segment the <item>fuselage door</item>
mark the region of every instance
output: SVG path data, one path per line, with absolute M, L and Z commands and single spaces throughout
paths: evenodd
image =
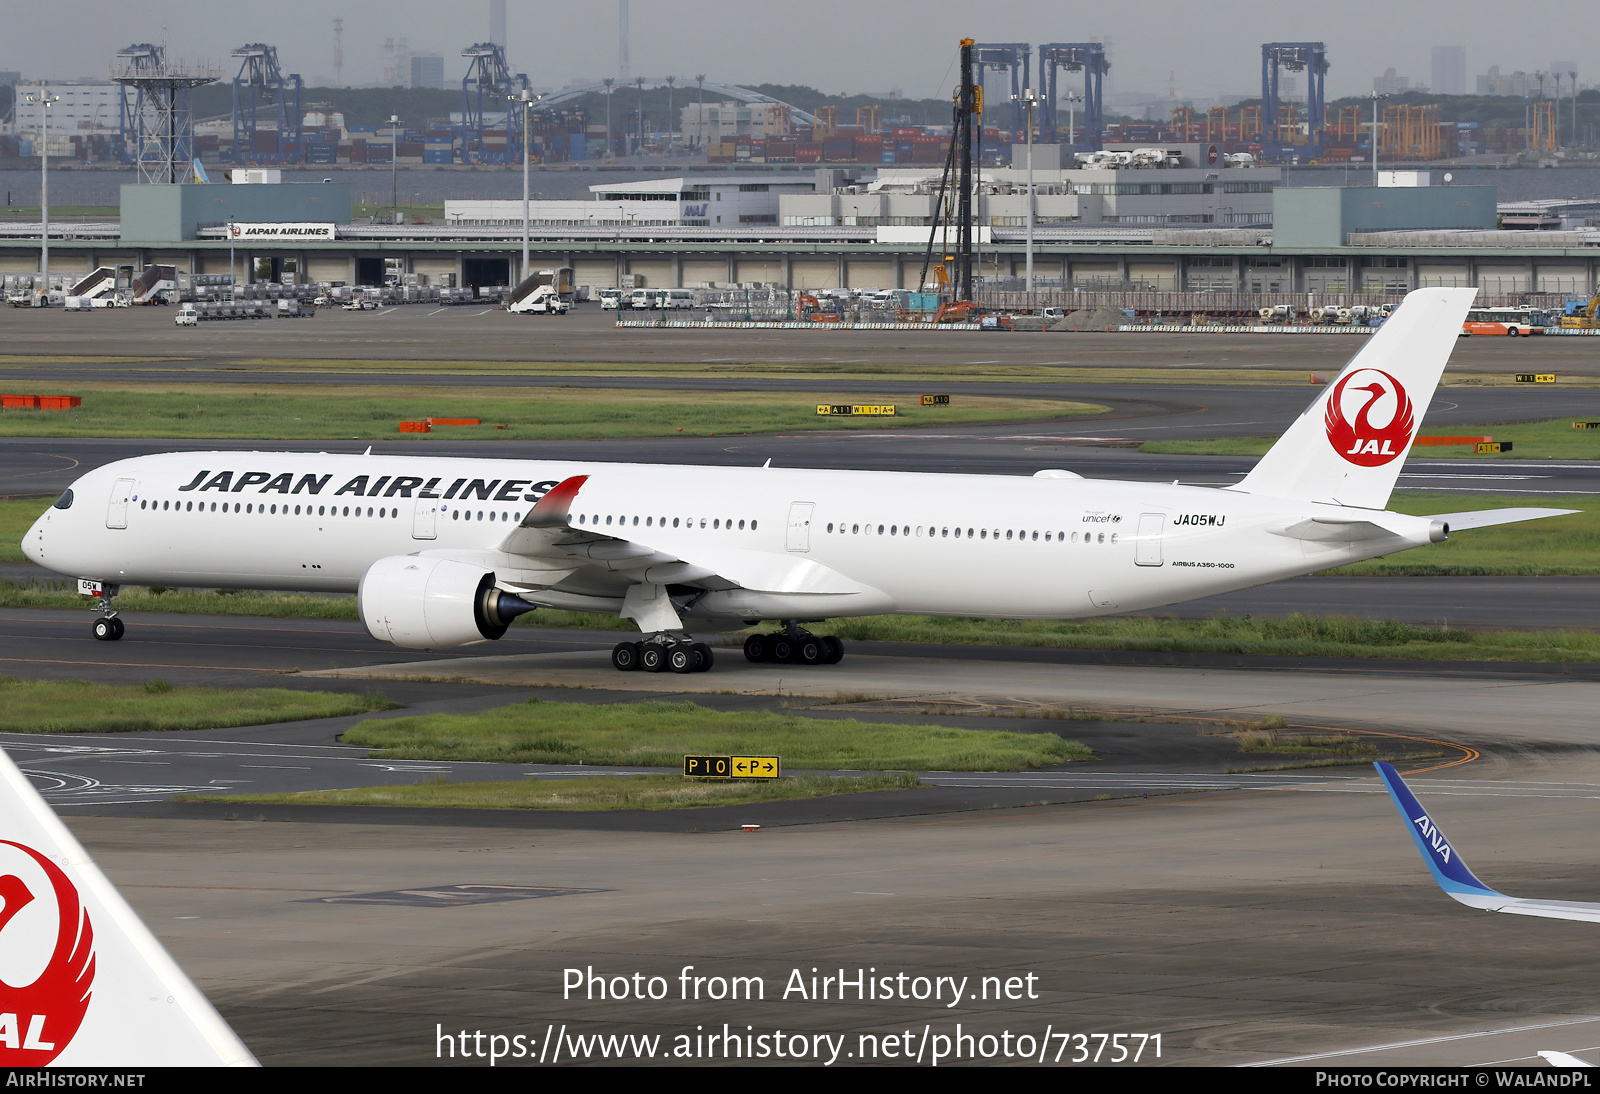
M 136 480 L 129 478 L 122 478 L 115 481 L 111 494 L 106 520 L 106 527 L 116 529 L 122 529 L 127 527 L 128 508 L 130 499 Z
M 439 507 L 439 501 L 435 498 L 417 498 L 414 515 L 412 537 L 421 540 L 435 540 Z
M 1165 513 L 1145 513 L 1140 515 L 1136 540 L 1135 565 L 1157 567 L 1163 565 L 1162 547 Z
M 809 502 L 795 502 L 790 505 L 786 535 L 786 549 L 791 552 L 804 553 L 810 550 L 810 526 L 815 503 Z

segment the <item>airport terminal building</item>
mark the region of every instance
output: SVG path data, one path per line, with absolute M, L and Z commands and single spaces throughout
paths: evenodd
M 1490 294 L 1555 293 L 1586 296 L 1597 289 L 1600 230 L 1585 222 L 1560 230 L 1503 230 L 1493 187 L 1433 185 L 1425 176 L 1386 186 L 1284 187 L 1279 167 L 1213 161 L 1205 145 L 1167 149 L 1160 163 L 1051 166 L 1035 148 L 1034 269 L 1040 288 L 1051 291 L 1118 289 L 1194 293 L 1316 294 L 1397 293 L 1428 286 L 1476 286 Z M 666 180 L 596 184 L 586 200 L 531 202 L 528 231 L 532 267 L 571 266 L 578 285 L 613 287 L 917 288 L 949 242 L 938 220 L 939 168 L 911 167 L 865 172 L 713 172 Z M 242 273 L 264 258 L 275 276 L 303 282 L 380 283 L 397 273 L 415 275 L 420 283 L 464 287 L 514 283 L 520 271 L 523 230 L 521 201 L 450 201 L 442 224 L 355 223 L 348 184 L 126 185 L 120 222 L 51 224 L 51 273 L 79 274 L 103 265 L 166 263 L 192 274 Z M 989 285 L 1010 287 L 1026 267 L 1027 171 L 1014 167 L 983 170 L 975 209 L 980 273 Z M 40 225 L 0 225 L 0 275 L 38 272 Z

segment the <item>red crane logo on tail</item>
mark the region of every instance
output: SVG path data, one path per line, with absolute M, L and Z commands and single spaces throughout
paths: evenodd
M 0 844 L 23 852 L 44 872 L 54 892 L 57 922 L 51 956 L 43 972 L 29 984 L 19 987 L 0 979 L 0 1067 L 41 1066 L 54 1060 L 75 1037 L 88 1007 L 95 970 L 92 927 L 74 885 L 53 861 L 31 848 L 15 842 L 0 840 Z M 37 898 L 24 881 L 14 873 L 0 873 L 0 952 L 8 952 L 11 946 L 25 944 L 27 940 L 8 937 L 5 932 L 14 917 Z
M 1346 460 L 1359 466 L 1372 467 L 1382 466 L 1401 456 L 1410 442 L 1416 423 L 1413 405 L 1402 385 L 1389 373 L 1375 369 L 1359 369 L 1337 382 L 1328 400 L 1325 425 L 1330 445 Z M 1352 423 L 1346 413 L 1344 399 L 1348 388 L 1352 403 L 1365 394 Z M 1388 420 L 1380 427 L 1371 421 L 1374 414 Z

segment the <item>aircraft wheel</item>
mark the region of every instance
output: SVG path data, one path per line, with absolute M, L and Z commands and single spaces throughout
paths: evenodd
M 769 651 L 765 635 L 759 634 L 754 634 L 747 637 L 743 645 L 743 652 L 748 662 L 759 663 L 768 659 Z
M 114 618 L 102 618 L 94 622 L 92 632 L 95 639 L 102 641 L 114 641 L 120 638 L 125 631 L 119 619 Z
M 835 636 L 827 636 L 822 640 L 827 644 L 828 653 L 823 663 L 832 665 L 840 663 L 844 655 L 844 643 Z
M 827 653 L 826 643 L 821 639 L 807 636 L 795 645 L 795 660 L 802 664 L 813 665 L 824 663 Z
M 640 667 L 644 672 L 662 672 L 667 668 L 665 654 L 658 643 L 651 642 L 643 644 L 639 658 Z
M 693 643 L 690 648 L 693 659 L 693 671 L 700 672 L 709 671 L 714 663 L 714 656 L 710 647 L 704 643 Z
M 785 635 L 773 635 L 770 639 L 767 649 L 768 655 L 767 660 L 777 663 L 792 663 L 795 659 L 795 643 Z
M 690 648 L 682 643 L 671 648 L 666 655 L 666 662 L 671 671 L 675 673 L 686 674 L 695 670 L 695 658 Z
M 118 617 L 113 617 L 112 622 L 114 626 L 114 631 L 113 640 L 120 639 L 124 634 L 126 629 L 123 621 Z
M 612 659 L 613 667 L 619 671 L 636 671 L 640 668 L 641 644 L 637 642 L 623 642 L 616 645 L 612 652 Z

